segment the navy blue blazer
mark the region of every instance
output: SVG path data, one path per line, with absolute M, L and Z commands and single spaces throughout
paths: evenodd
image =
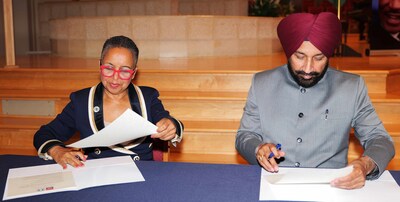
M 47 159 L 50 157 L 45 153 L 51 148 L 56 145 L 64 146 L 64 142 L 68 140 L 78 131 L 82 140 L 98 131 L 93 131 L 93 125 L 99 130 L 104 129 L 103 106 L 103 86 L 100 82 L 94 89 L 94 93 L 90 93 L 91 88 L 86 88 L 70 94 L 70 101 L 63 110 L 54 120 L 40 128 L 34 136 L 34 145 L 37 150 L 40 157 Z M 170 116 L 169 112 L 165 110 L 159 98 L 159 93 L 156 89 L 149 87 L 140 87 L 146 104 L 147 116 L 149 121 L 155 124 L 163 118 L 168 118 L 172 120 L 176 127 L 178 136 L 181 137 L 183 130 L 183 126 L 181 122 Z M 153 139 L 148 136 L 139 145 L 130 149 L 135 155 L 131 156 L 135 159 L 148 160 L 153 160 L 152 149 L 152 145 Z M 98 148 L 90 148 L 84 149 L 85 153 L 90 158 L 98 158 L 125 155 L 126 154 L 115 151 L 107 147 L 102 147 Z M 140 115 L 142 114 L 138 95 L 132 83 L 128 87 L 129 98 L 132 110 Z

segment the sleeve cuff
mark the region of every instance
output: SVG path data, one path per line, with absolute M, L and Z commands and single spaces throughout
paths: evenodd
M 183 135 L 184 125 L 178 120 L 172 117 L 168 118 L 174 123 L 176 130 L 176 134 L 174 138 L 170 140 L 172 145 L 175 147 L 176 147 L 177 143 L 180 143 L 183 137 Z
M 367 173 L 366 179 L 369 180 L 373 180 L 379 178 L 381 172 L 380 171 L 379 167 L 375 161 L 371 158 L 370 158 L 373 162 L 375 164 L 375 168 L 368 174 Z
M 64 143 L 58 140 L 54 140 L 56 139 L 52 140 L 49 140 L 42 144 L 38 150 L 38 156 L 43 159 L 46 160 L 53 160 L 53 158 L 48 154 L 48 150 L 55 146 L 59 145 L 64 147 Z

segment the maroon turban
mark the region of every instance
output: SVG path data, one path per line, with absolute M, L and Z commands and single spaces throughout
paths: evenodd
M 298 13 L 292 14 L 282 20 L 279 24 L 277 28 L 277 33 L 283 48 L 288 59 L 298 48 L 299 48 L 304 41 L 309 41 L 317 48 L 327 57 L 329 57 L 333 55 L 335 49 L 339 44 L 341 40 L 341 24 L 336 15 L 332 13 L 328 12 L 323 12 L 315 15 L 308 13 Z

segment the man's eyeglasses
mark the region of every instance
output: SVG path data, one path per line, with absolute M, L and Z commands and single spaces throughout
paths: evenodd
M 118 73 L 119 78 L 123 80 L 127 80 L 131 79 L 131 77 L 135 72 L 135 70 L 133 70 L 127 67 L 122 67 L 118 70 L 116 70 L 113 66 L 107 65 L 101 65 L 100 67 L 102 75 L 105 77 L 113 77 L 116 72 Z

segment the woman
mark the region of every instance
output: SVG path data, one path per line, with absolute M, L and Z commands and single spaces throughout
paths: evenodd
M 123 36 L 115 36 L 105 41 L 102 51 L 100 61 L 100 75 L 101 81 L 98 85 L 75 92 L 70 95 L 70 101 L 60 114 L 52 121 L 48 124 L 41 127 L 36 133 L 34 137 L 34 145 L 38 151 L 39 156 L 47 160 L 52 158 L 65 169 L 68 164 L 74 167 L 79 167 L 85 165 L 81 162 L 88 158 L 98 158 L 130 154 L 136 160 L 153 160 L 152 147 L 153 139 L 157 138 L 164 141 L 179 142 L 182 138 L 183 126 L 180 122 L 169 115 L 158 98 L 159 94 L 156 89 L 148 87 L 140 87 L 134 86 L 131 82 L 134 78 L 137 70 L 137 66 L 139 50 L 136 45 L 130 38 Z M 125 110 L 129 108 L 158 126 L 156 134 L 140 138 L 110 147 L 88 148 L 83 151 L 65 147 L 64 142 L 71 138 L 78 131 L 80 134 L 80 138 L 83 139 L 97 132 L 105 127 L 121 115 Z

